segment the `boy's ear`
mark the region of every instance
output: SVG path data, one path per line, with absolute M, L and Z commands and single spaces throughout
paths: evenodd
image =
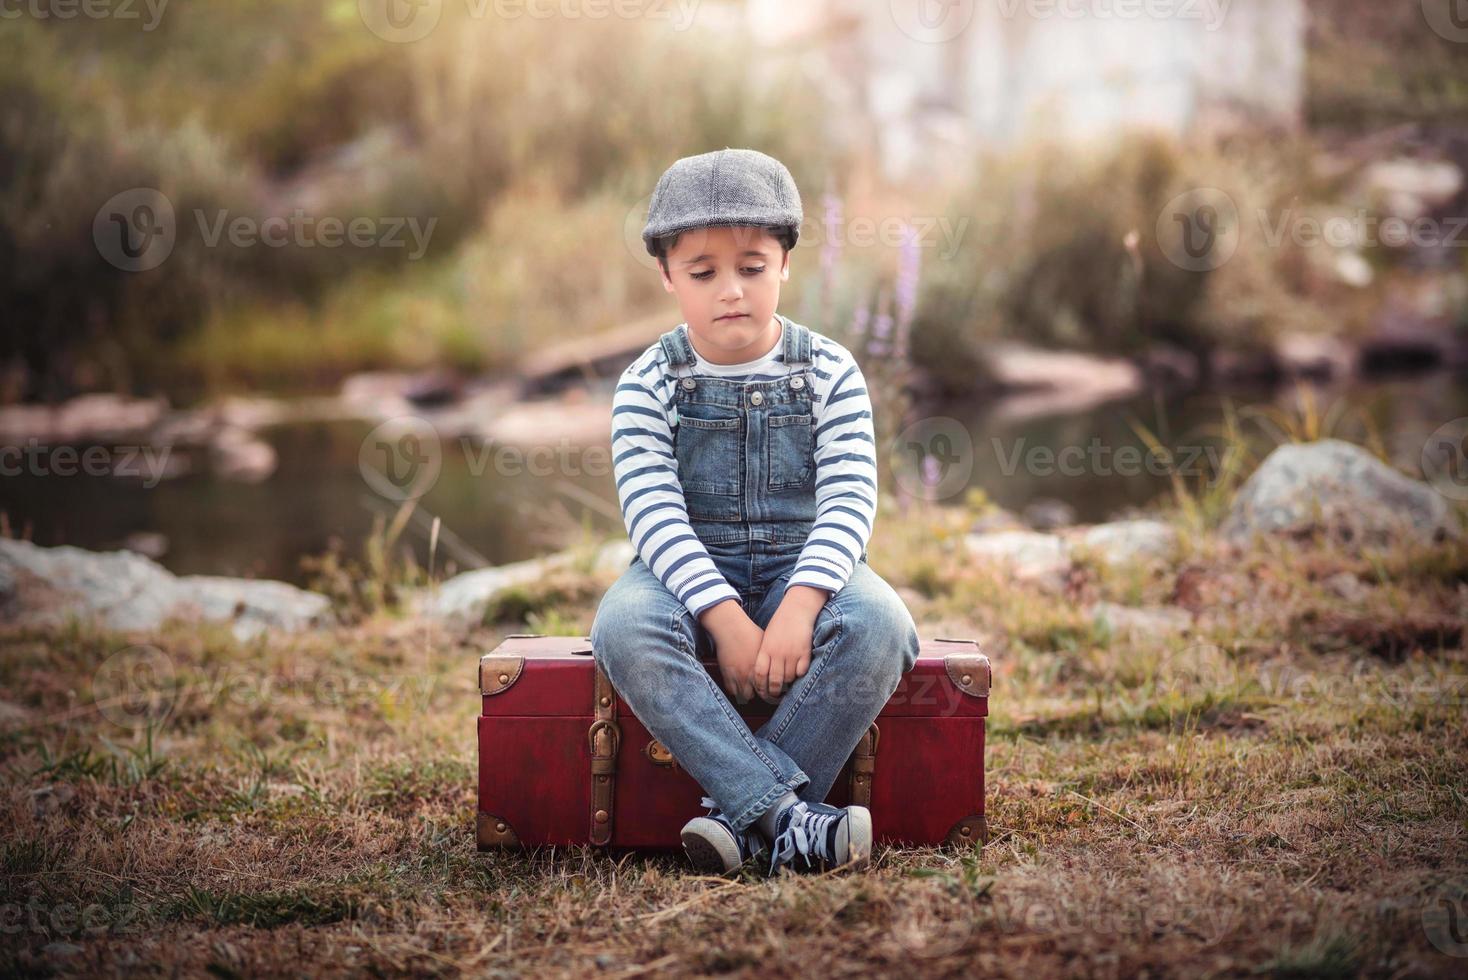
M 665 292 L 671 293 L 674 292 L 674 286 L 670 278 L 667 270 L 660 261 L 658 267 Z
M 783 281 L 788 281 L 790 273 L 789 271 L 790 261 L 790 251 L 786 250 L 782 250 L 782 267 L 779 278 Z

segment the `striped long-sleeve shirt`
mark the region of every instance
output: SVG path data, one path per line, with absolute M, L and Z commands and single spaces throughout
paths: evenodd
M 661 344 L 653 343 L 620 375 L 613 402 L 612 435 L 613 470 L 623 516 L 633 547 L 652 572 L 696 616 L 721 601 L 739 598 L 692 529 L 678 476 L 670 417 L 674 401 L 674 378 Z M 877 478 L 872 407 L 862 372 L 850 350 L 811 329 L 816 515 L 812 530 L 798 557 L 789 585 L 806 584 L 835 593 L 844 586 L 869 542 L 876 516 Z M 785 375 L 783 344 L 777 344 L 765 357 L 741 365 L 715 365 L 697 356 L 692 374 L 750 381 L 772 380 Z

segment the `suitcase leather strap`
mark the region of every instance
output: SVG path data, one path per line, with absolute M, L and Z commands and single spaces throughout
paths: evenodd
M 605 845 L 611 842 L 613 829 L 613 805 L 617 757 L 620 745 L 620 730 L 616 720 L 616 696 L 610 681 L 597 665 L 593 672 L 593 721 L 588 732 L 591 761 L 591 806 L 589 839 L 593 845 Z
M 857 743 L 852 755 L 852 766 L 850 780 L 850 802 L 855 805 L 870 806 L 871 791 L 880 732 L 878 727 L 874 722 Z

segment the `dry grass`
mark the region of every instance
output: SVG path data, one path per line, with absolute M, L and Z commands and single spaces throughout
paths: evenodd
M 1060 596 L 1020 587 L 964 562 L 956 528 L 923 512 L 886 515 L 871 561 L 907 593 L 927 635 L 977 634 L 997 664 L 989 759 L 992 841 L 983 851 L 881 850 L 868 874 L 718 880 L 691 875 L 678 856 L 571 851 L 479 856 L 472 842 L 476 654 L 526 623 L 504 622 L 464 640 L 383 615 L 336 633 L 239 645 L 223 632 L 180 627 L 142 639 L 74 629 L 4 634 L 0 672 L 0 762 L 3 766 L 0 973 L 583 974 L 854 974 L 1387 976 L 1461 975 L 1463 963 L 1433 948 L 1425 924 L 1443 884 L 1468 884 L 1463 624 L 1468 607 L 1468 560 L 1460 545 L 1422 553 L 1353 558 L 1320 545 L 1234 556 L 1201 538 L 1176 566 L 1108 571 L 1084 564 Z M 1078 608 L 1096 598 L 1132 604 L 1178 602 L 1198 613 L 1190 636 L 1126 640 L 1093 628 Z M 161 725 L 128 727 L 118 665 L 167 662 L 177 687 Z M 532 622 L 584 633 L 595 610 L 592 587 L 550 609 L 516 609 Z M 1341 571 L 1356 573 L 1364 591 L 1346 601 L 1327 584 Z

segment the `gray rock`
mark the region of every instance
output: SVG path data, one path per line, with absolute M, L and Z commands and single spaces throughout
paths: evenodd
M 998 531 L 1017 530 L 1024 530 L 1025 526 L 1018 516 L 1010 511 L 996 505 L 990 507 L 980 516 L 974 519 L 968 530 L 973 533 L 986 533 Z
M 167 553 L 169 546 L 169 541 L 166 535 L 156 532 L 149 532 L 139 531 L 128 534 L 122 542 L 123 548 L 151 559 L 158 559 Z
M 1004 564 L 1017 580 L 1055 586 L 1062 585 L 1072 566 L 1070 547 L 1062 538 L 1055 535 L 1029 531 L 1000 531 L 988 533 L 967 535 L 964 541 L 968 550 L 975 558 Z
M 2 607 L 7 620 L 56 625 L 74 617 L 94 620 L 107 628 L 119 630 L 153 630 L 171 618 L 231 622 L 236 637 L 247 639 L 268 628 L 297 632 L 333 621 L 327 598 L 280 582 L 199 576 L 178 578 L 144 556 L 124 551 L 96 553 L 69 546 L 44 548 L 28 542 L 0 539 L 0 579 L 14 582 Z
M 1355 444 L 1329 439 L 1311 443 L 1282 445 L 1273 451 L 1241 488 L 1221 529 L 1225 539 L 1242 544 L 1259 534 L 1302 535 L 1319 528 L 1349 543 L 1379 545 L 1409 540 L 1426 544 L 1459 533 L 1447 501 L 1426 484 L 1406 477 Z
M 19 445 L 30 439 L 47 444 L 77 444 L 139 439 L 163 418 L 168 408 L 166 401 L 159 399 L 136 399 L 110 394 L 99 393 L 78 396 L 58 405 L 19 405 L 0 408 L 0 444 Z
M 71 546 L 43 548 L 26 541 L 0 540 L 0 565 L 17 583 L 6 613 L 27 622 L 60 623 L 74 616 L 97 619 L 110 629 L 137 630 L 154 628 L 170 615 L 178 600 L 175 577 L 144 556 L 125 551 L 95 553 Z
M 246 429 L 230 427 L 223 430 L 214 437 L 210 449 L 215 473 L 225 479 L 253 483 L 263 481 L 275 471 L 278 461 L 277 454 L 272 446 Z
M 1105 564 L 1112 566 L 1151 560 L 1168 560 L 1175 554 L 1178 542 L 1176 530 L 1170 525 L 1160 521 L 1148 519 L 1134 519 L 1101 524 L 1090 527 L 1079 535 L 1078 542 Z
M 604 544 L 597 552 L 593 568 L 596 573 L 611 572 L 620 573 L 630 565 L 636 554 L 635 549 L 629 540 L 623 539 Z
M 1369 591 L 1366 585 L 1355 575 L 1347 570 L 1335 574 L 1324 580 L 1323 584 L 1338 596 L 1352 602 L 1356 602 L 1365 598 Z
M 1388 214 L 1412 221 L 1451 201 L 1463 187 L 1464 173 L 1454 162 L 1441 160 L 1419 159 L 1403 157 L 1375 162 L 1365 169 L 1360 178 L 1363 188 Z
M 462 573 L 440 584 L 435 595 L 430 592 L 424 595 L 418 609 L 429 618 L 460 628 L 471 627 L 481 622 L 495 597 L 512 586 L 537 581 L 554 567 L 548 559 L 534 559 Z
M 618 573 L 630 564 L 636 552 L 630 542 L 624 539 L 600 546 L 589 556 L 584 549 L 573 549 L 544 557 L 462 573 L 442 583 L 434 589 L 420 591 L 411 604 L 420 615 L 459 629 L 472 627 L 482 622 L 491 604 L 500 593 L 513 586 L 537 581 L 551 571 L 589 560 L 589 566 L 594 574 Z
M 1104 358 L 1082 352 L 1048 350 L 1006 340 L 984 345 L 984 360 L 990 376 L 1000 384 L 1016 393 L 1005 398 L 994 407 L 996 418 L 1011 419 L 1029 418 L 1041 415 L 1076 412 L 1110 401 L 1133 396 L 1142 390 L 1143 379 L 1141 369 L 1135 364 L 1121 358 Z
M 271 629 L 287 632 L 299 632 L 331 624 L 334 618 L 327 597 L 277 581 L 240 579 L 209 576 L 188 576 L 177 579 L 182 604 L 197 606 L 200 617 L 208 621 L 232 621 L 236 638 L 247 639 Z
M 1094 623 L 1107 625 L 1114 632 L 1132 636 L 1158 636 L 1185 633 L 1192 628 L 1192 615 L 1185 610 L 1174 607 L 1129 607 L 1107 602 L 1098 602 L 1091 607 L 1090 614 Z

